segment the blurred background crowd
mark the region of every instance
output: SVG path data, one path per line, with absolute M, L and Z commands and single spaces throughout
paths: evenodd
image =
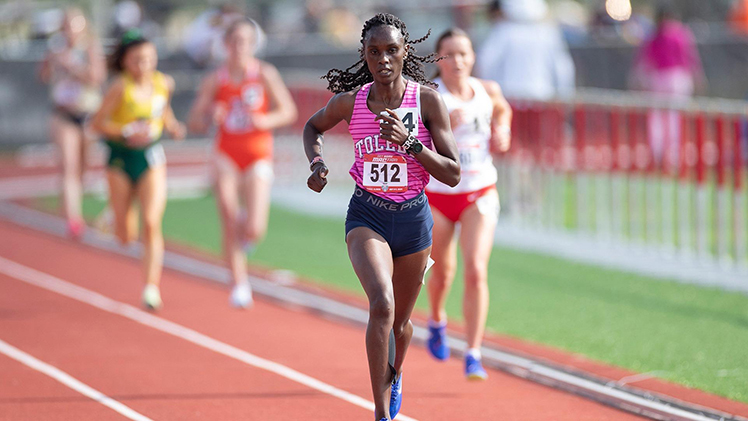
M 64 6 L 79 6 L 90 16 L 97 33 L 106 41 L 133 27 L 139 27 L 147 37 L 158 40 L 161 56 L 169 60 L 184 59 L 196 67 L 204 67 L 220 59 L 220 32 L 233 15 L 243 13 L 255 19 L 266 30 L 268 41 L 264 57 L 282 68 L 327 69 L 330 64 L 343 63 L 358 46 L 362 22 L 375 12 L 384 11 L 395 13 L 404 20 L 413 34 L 423 35 L 430 27 L 435 33 L 453 25 L 468 30 L 478 47 L 490 37 L 495 26 L 531 22 L 551 26 L 559 31 L 567 45 L 577 73 L 570 74 L 578 86 L 612 89 L 631 88 L 630 71 L 637 49 L 656 30 L 659 2 L 653 0 L 507 0 L 498 8 L 483 0 L 417 0 L 406 2 L 390 0 L 366 0 L 355 2 L 328 0 L 257 0 L 226 2 L 195 0 L 156 0 L 146 1 L 82 0 L 65 2 L 16 0 L 0 2 L 0 60 L 38 59 L 59 30 Z M 669 3 L 690 31 L 703 59 L 708 85 L 703 86 L 702 94 L 730 98 L 743 98 L 748 91 L 748 80 L 740 76 L 748 58 L 748 3 L 744 0 L 674 0 Z M 429 49 L 434 46 L 428 41 L 423 48 Z

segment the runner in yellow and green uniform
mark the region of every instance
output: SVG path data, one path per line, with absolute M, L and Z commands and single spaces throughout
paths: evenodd
M 156 70 L 157 54 L 155 46 L 134 30 L 124 34 L 119 44 L 110 58 L 110 68 L 119 75 L 107 92 L 100 109 L 93 118 L 91 126 L 104 137 L 109 150 L 107 177 L 109 186 L 110 206 L 114 215 L 115 234 L 124 245 L 137 237 L 137 217 L 133 203 L 135 198 L 139 199 L 143 223 L 144 262 L 146 286 L 143 293 L 143 302 L 149 309 L 159 309 L 162 304 L 159 287 L 164 248 L 161 226 L 166 203 L 166 169 L 164 152 L 159 140 L 164 130 L 177 140 L 185 136 L 185 127 L 175 119 L 169 100 L 174 88 L 174 79 Z

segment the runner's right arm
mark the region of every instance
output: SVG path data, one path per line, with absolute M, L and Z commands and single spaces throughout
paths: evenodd
M 105 138 L 114 141 L 121 139 L 127 144 L 145 145 L 151 141 L 147 126 L 125 136 L 124 128 L 115 123 L 111 122 L 110 118 L 121 102 L 124 89 L 124 84 L 121 78 L 118 78 L 109 88 L 106 93 L 99 109 L 94 115 L 91 122 L 91 127 Z
M 203 134 L 207 132 L 212 119 L 205 117 L 213 115 L 212 110 L 217 87 L 217 77 L 215 71 L 209 75 L 205 77 L 198 91 L 197 97 L 189 113 L 187 122 L 189 130 L 195 133 Z
M 91 123 L 92 129 L 99 133 L 104 137 L 110 139 L 121 139 L 123 136 L 121 126 L 111 122 L 110 117 L 119 105 L 122 98 L 124 87 L 124 83 L 120 77 L 114 81 L 105 94 L 99 109 L 92 118 Z
M 303 132 L 303 140 L 305 152 L 310 163 L 316 159 L 320 162 L 313 164 L 312 173 L 308 179 L 307 184 L 309 188 L 320 193 L 327 183 L 326 177 L 329 171 L 326 165 L 321 161 L 323 148 L 323 134 L 344 120 L 350 122 L 355 100 L 355 91 L 337 94 L 331 98 L 327 105 L 314 114 L 306 123 Z

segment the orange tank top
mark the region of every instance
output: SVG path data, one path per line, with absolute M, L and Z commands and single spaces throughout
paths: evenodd
M 252 126 L 251 114 L 266 114 L 269 108 L 269 101 L 260 74 L 259 62 L 249 67 L 243 80 L 237 83 L 231 79 L 228 69 L 224 67 L 217 70 L 218 85 L 214 100 L 216 105 L 224 107 L 227 111 L 225 121 L 217 128 L 217 143 L 219 148 L 235 160 L 244 162 L 270 158 L 272 154 L 272 132 L 264 130 L 258 130 Z

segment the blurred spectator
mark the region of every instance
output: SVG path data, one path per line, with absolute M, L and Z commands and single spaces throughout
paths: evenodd
M 494 0 L 489 9 L 495 22 L 487 38 L 478 53 L 477 76 L 498 82 L 507 98 L 523 98 L 545 100 L 558 96 L 565 97 L 573 94 L 575 68 L 566 44 L 557 25 L 546 21 L 547 7 L 545 0 Z
M 706 81 L 694 37 L 690 30 L 676 18 L 672 7 L 666 3 L 659 7 L 657 15 L 657 25 L 654 33 L 641 47 L 636 56 L 629 81 L 633 88 L 643 90 L 664 98 L 676 100 L 680 99 L 685 100 L 692 96 L 697 89 L 701 92 L 705 91 Z M 651 110 L 649 114 L 648 134 L 650 146 L 656 163 L 660 164 L 666 152 L 667 156 L 666 168 L 671 168 L 677 164 L 680 145 L 680 137 L 681 125 L 679 112 L 670 110 Z
M 362 24 L 361 20 L 345 5 L 341 5 L 327 11 L 323 20 L 321 28 L 326 37 L 334 44 L 344 47 L 356 46 L 360 44 L 360 39 L 359 35 Z
M 304 29 L 305 33 L 317 33 L 321 31 L 322 20 L 323 20 L 325 14 L 331 6 L 329 0 L 306 0 L 305 5 L 303 21 Z
M 112 34 L 114 38 L 119 38 L 125 33 L 132 29 L 138 29 L 143 36 L 152 39 L 160 36 L 160 28 L 159 24 L 148 18 L 141 4 L 133 0 L 124 0 L 116 3 L 113 10 L 113 23 Z
M 118 38 L 127 31 L 133 28 L 137 28 L 141 23 L 143 16 L 143 12 L 140 6 L 137 2 L 131 0 L 119 1 L 115 6 L 113 11 L 114 23 L 114 35 Z
M 47 39 L 61 29 L 64 16 L 64 11 L 61 9 L 54 8 L 56 9 L 48 9 L 39 11 L 34 13 L 31 20 L 31 39 Z
M 222 61 L 225 56 L 225 52 L 223 44 L 223 36 L 227 28 L 238 19 L 243 17 L 242 10 L 236 5 L 229 3 L 225 3 L 220 6 L 208 9 L 197 17 L 187 28 L 184 33 L 184 49 L 195 64 L 201 67 L 205 67 Z M 257 44 L 256 51 L 260 50 L 264 42 L 264 34 L 257 24 L 258 35 L 255 39 Z
M 742 35 L 748 35 L 748 0 L 737 0 L 733 5 L 728 18 L 731 28 L 738 33 Z

